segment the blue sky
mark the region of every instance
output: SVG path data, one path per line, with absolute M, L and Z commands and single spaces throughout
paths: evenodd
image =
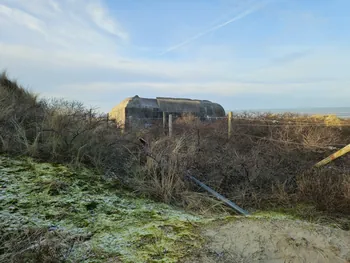
M 61 97 L 82 101 L 88 106 L 95 106 L 104 111 L 108 111 L 126 97 L 137 95 L 145 97 L 168 96 L 208 99 L 220 103 L 228 110 L 245 109 L 349 106 L 350 94 L 350 15 L 350 1 L 345 0 L 154 0 L 0 0 L 0 70 L 6 69 L 10 76 L 16 79 L 26 87 L 46 97 Z

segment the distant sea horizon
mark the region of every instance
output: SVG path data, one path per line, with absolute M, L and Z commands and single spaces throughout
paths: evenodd
M 240 113 L 244 112 L 261 113 L 268 113 L 266 112 L 275 113 L 293 113 L 311 115 L 317 114 L 326 115 L 335 115 L 339 117 L 340 118 L 350 118 L 350 107 L 316 107 L 312 108 L 295 108 L 273 109 L 258 109 L 236 110 L 232 110 L 233 112 Z

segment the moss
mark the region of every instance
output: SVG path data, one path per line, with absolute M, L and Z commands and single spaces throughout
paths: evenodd
M 74 235 L 90 235 L 89 239 L 76 243 L 69 257 L 68 262 L 107 262 L 112 259 L 117 262 L 167 262 L 176 262 L 201 245 L 202 241 L 196 227 L 204 222 L 203 218 L 189 214 L 166 205 L 135 197 L 131 194 L 114 188 L 92 172 L 85 169 L 74 171 L 62 165 L 35 162 L 31 159 L 16 159 L 0 156 L 0 227 L 1 231 L 9 232 L 15 230 L 24 231 L 30 227 L 53 228 Z

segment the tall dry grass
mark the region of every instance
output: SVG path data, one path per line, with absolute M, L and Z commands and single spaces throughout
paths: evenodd
M 78 166 L 82 164 L 91 166 L 106 174 L 125 174 L 124 165 L 130 156 L 126 146 L 128 145 L 117 124 L 112 122 L 107 123 L 107 119 L 95 110 L 86 108 L 79 102 L 56 99 L 46 100 L 41 100 L 35 95 L 25 89 L 15 82 L 10 80 L 4 72 L 0 77 L 0 152 L 10 154 L 31 156 L 41 160 L 66 163 Z
M 174 137 L 168 138 L 160 125 L 149 129 L 135 130 L 122 134 L 117 124 L 112 122 L 106 123 L 106 119 L 93 109 L 88 109 L 78 102 L 68 102 L 64 100 L 42 100 L 2 74 L 0 80 L 0 152 L 6 153 L 32 156 L 42 160 L 67 163 L 77 166 L 86 165 L 98 169 L 101 173 L 120 180 L 126 186 L 139 192 L 168 203 L 176 203 L 192 207 L 198 200 L 191 193 L 201 190 L 186 180 L 185 173 L 190 173 L 208 185 L 244 207 L 260 208 L 266 205 L 292 205 L 297 200 L 316 204 L 320 209 L 334 211 L 327 207 L 346 213 L 350 213 L 348 206 L 349 159 L 345 156 L 333 162 L 329 167 L 335 167 L 342 173 L 323 176 L 315 176 L 315 172 L 307 173 L 313 165 L 347 143 L 350 133 L 350 121 L 338 119 L 333 116 L 304 116 L 293 114 L 257 114 L 245 113 L 234 116 L 232 125 L 233 129 L 231 138 L 227 138 L 227 119 L 210 122 L 202 122 L 193 116 L 187 115 L 174 121 Z M 321 197 L 322 192 L 332 197 L 331 205 L 324 206 L 325 202 Z M 148 142 L 147 148 L 142 148 L 138 140 L 139 135 Z
M 245 207 L 257 208 L 283 206 L 294 206 L 297 201 L 314 204 L 321 210 L 332 212 L 350 213 L 348 205 L 348 181 L 350 177 L 348 168 L 349 161 L 346 156 L 335 161 L 326 168 L 335 167 L 342 172 L 340 177 L 333 174 L 322 177 L 315 176 L 313 172 L 308 172 L 313 165 L 347 143 L 345 135 L 349 132 L 349 121 L 334 119 L 335 125 L 330 125 L 328 117 L 323 119 L 289 114 L 279 116 L 266 114 L 261 116 L 234 116 L 232 136 L 229 140 L 227 134 L 227 119 L 210 123 L 198 122 L 197 118 L 191 117 L 179 118 L 174 123 L 174 137 L 170 139 L 153 135 L 152 131 L 145 135 L 151 145 L 147 152 L 151 154 L 149 161 L 138 166 L 137 180 L 140 184 L 135 184 L 137 191 L 148 194 L 165 202 L 174 201 L 187 205 L 191 205 L 186 200 L 186 195 L 192 191 L 201 191 L 197 187 L 185 180 L 185 175 L 187 171 L 217 191 Z M 323 192 L 332 197 L 329 201 L 331 205 L 325 205 L 325 200 L 321 198 Z M 325 173 L 321 168 L 318 173 Z
M 188 157 L 195 153 L 195 149 L 191 147 L 192 143 L 187 140 L 186 136 L 176 138 L 172 139 L 165 137 L 152 142 L 147 148 L 144 153 L 146 158 L 140 166 L 139 162 L 131 164 L 129 175 L 131 179 L 130 183 L 134 189 L 141 193 L 148 195 L 164 202 L 169 203 L 180 199 L 182 194 L 188 188 L 183 176 L 191 161 Z M 189 148 L 185 146 L 189 144 Z
M 317 169 L 308 171 L 302 174 L 297 177 L 297 195 L 298 201 L 314 204 L 319 209 L 325 211 L 341 213 L 350 213 L 350 176 L 349 171 L 337 169 L 330 169 L 325 168 L 321 169 Z
M 205 212 L 211 209 L 224 209 L 219 201 L 214 201 L 201 189 L 187 180 L 185 175 L 189 173 L 214 189 L 245 208 L 284 207 L 292 207 L 301 202 L 314 205 L 317 209 L 332 213 L 350 214 L 350 182 L 349 159 L 345 157 L 338 159 L 325 168 L 319 169 L 309 169 L 317 162 L 326 157 L 336 149 L 347 143 L 350 135 L 350 121 L 337 119 L 333 116 L 324 117 L 316 116 L 303 116 L 292 114 L 275 115 L 269 114 L 243 114 L 234 116 L 231 139 L 227 137 L 227 119 L 211 122 L 202 122 L 190 115 L 174 120 L 174 136 L 170 139 L 160 125 L 151 128 L 122 133 L 117 124 L 106 120 L 102 115 L 93 109 L 86 108 L 81 103 L 62 100 L 42 100 L 9 78 L 3 73 L 0 77 L 0 153 L 31 156 L 41 160 L 66 163 L 76 166 L 87 165 L 112 178 L 140 194 L 168 203 L 177 204 L 190 209 Z M 0 261 L 17 263 L 24 262 L 64 262 L 77 240 L 85 237 L 68 237 L 55 231 L 51 233 L 46 229 L 30 229 L 26 231 L 5 232 L 0 227 Z M 138 140 L 140 136 L 147 142 L 142 144 Z

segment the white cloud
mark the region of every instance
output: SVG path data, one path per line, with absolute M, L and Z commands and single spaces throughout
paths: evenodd
M 267 1 L 264 1 L 260 0 L 250 5 L 245 9 L 239 12 L 229 19 L 223 22 L 213 26 L 208 29 L 193 36 L 177 44 L 170 47 L 160 54 L 160 55 L 164 55 L 170 52 L 180 48 L 204 36 L 210 33 L 218 30 L 232 23 L 242 19 L 251 14 L 257 11 L 267 4 Z
M 47 1 L 49 5 L 50 6 L 56 11 L 60 12 L 62 11 L 60 7 L 59 3 L 53 0 L 47 0 Z
M 9 7 L 15 8 L 19 8 L 25 12 L 32 15 L 32 16 L 48 18 L 56 14 L 56 12 L 61 11 L 60 4 L 54 0 L 33 0 L 29 1 L 23 0 L 1 0 L 0 2 Z
M 86 10 L 87 10 L 88 15 L 89 14 L 96 25 L 107 32 L 117 36 L 124 40 L 128 40 L 128 35 L 121 27 L 115 19 L 114 19 L 108 14 L 108 10 L 103 6 L 101 2 L 90 2 L 87 6 Z
M 233 81 L 229 82 L 207 82 L 203 83 L 197 82 L 180 82 L 176 83 L 172 82 L 100 82 L 78 83 L 59 86 L 62 91 L 73 91 L 79 94 L 83 92 L 94 93 L 110 93 L 119 92 L 127 89 L 131 93 L 141 92 L 145 94 L 152 92 L 174 95 L 202 94 L 207 95 L 214 94 L 222 96 L 232 96 L 240 94 L 270 94 L 274 95 L 279 94 L 292 94 L 296 92 L 302 92 L 305 87 L 304 83 L 290 83 L 284 84 L 272 82 L 263 82 L 259 83 L 255 82 L 244 82 Z M 314 81 L 309 84 L 316 86 L 321 90 L 331 92 L 332 88 L 327 83 Z M 349 81 L 343 84 L 349 84 Z M 348 93 L 350 94 L 350 89 Z
M 2 19 L 10 20 L 17 24 L 25 27 L 31 30 L 37 31 L 43 34 L 45 34 L 45 26 L 44 22 L 37 18 L 29 14 L 18 9 L 5 6 L 0 4 L 0 16 L 2 16 Z
M 118 51 L 118 46 L 129 37 L 116 19 L 111 16 L 101 2 L 97 0 L 81 1 L 83 0 L 64 0 L 60 1 L 54 0 L 35 0 L 31 1 L 23 0 L 0 0 L 0 34 L 4 36 L 0 39 L 3 40 L 16 38 L 16 43 L 10 43 L 13 44 L 30 45 L 36 48 L 44 48 L 48 50 L 60 51 L 62 49 L 78 50 L 90 53 L 99 52 L 107 50 L 111 50 Z M 30 32 L 32 31 L 40 32 L 41 36 Z M 20 39 L 20 36 L 25 36 L 25 38 Z
M 218 61 L 212 60 L 196 60 L 179 62 L 138 59 L 130 59 L 115 55 L 106 56 L 105 54 L 63 51 L 53 52 L 22 46 L 8 45 L 0 43 L 0 57 L 4 61 L 10 61 L 15 64 L 22 64 L 28 66 L 25 70 L 30 71 L 33 78 L 43 78 L 41 71 L 50 68 L 60 76 L 67 79 L 65 84 L 56 84 L 51 80 L 52 86 L 63 90 L 67 93 L 79 90 L 80 95 L 83 89 L 91 93 L 96 93 L 126 90 L 134 93 L 138 90 L 153 90 L 161 93 L 192 94 L 198 93 L 205 94 L 219 94 L 225 96 L 232 96 L 236 94 L 257 94 L 261 93 L 278 94 L 285 94 L 325 88 L 329 91 L 335 86 L 341 90 L 349 79 L 346 70 L 349 66 L 350 51 L 343 50 L 339 53 L 335 50 L 327 48 L 316 50 L 310 55 L 302 56 L 295 60 L 274 64 L 253 70 L 249 67 L 244 70 L 239 71 L 240 63 L 229 62 L 223 59 Z M 123 80 L 118 80 L 121 74 L 128 77 Z M 0 68 L 7 65 L 0 62 Z M 251 61 L 253 68 L 256 63 Z M 72 75 L 74 71 L 76 76 Z
M 45 68 L 48 64 L 52 67 L 61 68 L 65 68 L 71 70 L 82 68 L 97 69 L 106 69 L 127 72 L 140 76 L 145 75 L 175 79 L 190 79 L 194 80 L 203 79 L 218 78 L 227 79 L 227 63 L 225 62 L 211 62 L 210 64 L 205 61 L 193 61 L 173 62 L 157 60 L 135 59 L 124 58 L 120 56 L 111 54 L 110 55 L 98 53 L 73 52 L 64 50 L 52 52 L 49 50 L 44 50 L 37 48 L 33 48 L 22 45 L 9 45 L 0 42 L 0 56 L 7 60 L 27 62 L 25 64 L 35 64 L 37 68 Z M 232 63 L 230 71 L 234 68 Z M 0 67 L 5 66 L 0 63 Z
M 229 43 L 217 43 L 192 49 L 175 60 L 149 56 L 145 58 L 133 56 L 132 39 L 123 27 L 121 23 L 111 16 L 109 11 L 102 1 L 64 0 L 0 0 L 0 70 L 7 69 L 11 76 L 18 78 L 20 82 L 47 96 L 52 96 L 62 93 L 67 97 L 89 102 L 94 101 L 97 96 L 103 105 L 102 94 L 117 96 L 140 94 L 147 96 L 149 92 L 162 96 L 202 95 L 210 98 L 217 95 L 230 98 L 236 95 L 246 94 L 253 97 L 254 94 L 270 96 L 285 94 L 286 98 L 293 93 L 323 94 L 332 93 L 333 97 L 350 96 L 348 69 L 350 65 L 350 49 L 346 47 L 304 45 L 277 45 L 268 47 L 261 46 L 261 56 L 248 55 L 244 57 Z M 116 103 L 123 97 L 115 97 Z M 336 86 L 338 93 L 331 92 Z

